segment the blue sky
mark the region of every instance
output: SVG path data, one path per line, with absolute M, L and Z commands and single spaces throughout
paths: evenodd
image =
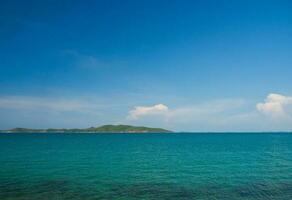
M 150 1 L 53 1 L 25 1 L 5 0 L 0 3 L 0 128 L 25 127 L 43 128 L 52 127 L 83 127 L 123 123 L 137 125 L 157 126 L 181 131 L 250 131 L 292 130 L 292 87 L 292 44 L 292 1 Z

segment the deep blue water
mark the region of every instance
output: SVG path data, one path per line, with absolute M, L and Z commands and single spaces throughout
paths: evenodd
M 251 134 L 243 133 L 229 134 L 190 134 L 177 133 L 173 134 L 0 134 L 0 200 L 41 200 L 78 199 L 82 200 L 101 199 L 121 199 L 125 200 L 138 199 L 228 199 L 265 200 L 269 199 L 282 200 L 292 200 L 292 134 L 278 133 L 255 133 Z

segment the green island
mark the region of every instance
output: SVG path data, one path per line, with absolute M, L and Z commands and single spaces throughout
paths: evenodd
M 172 132 L 172 131 L 160 128 L 152 128 L 141 126 L 121 125 L 102 125 L 104 126 L 86 128 L 82 129 L 77 128 L 71 129 L 64 129 L 66 128 L 58 129 L 54 128 L 44 129 L 40 129 L 20 128 L 15 128 L 7 130 L 1 130 L 0 132 L 9 133 L 168 133 Z

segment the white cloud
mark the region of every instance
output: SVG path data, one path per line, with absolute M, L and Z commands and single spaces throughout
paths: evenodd
M 128 119 L 138 119 L 142 117 L 148 116 L 159 115 L 165 115 L 167 114 L 169 110 L 167 106 L 163 104 L 156 104 L 158 105 L 150 106 L 137 106 L 132 110 L 129 113 Z
M 292 103 L 292 97 L 272 93 L 268 95 L 264 103 L 258 103 L 256 106 L 257 110 L 262 113 L 273 118 L 284 117 L 286 117 L 290 115 Z

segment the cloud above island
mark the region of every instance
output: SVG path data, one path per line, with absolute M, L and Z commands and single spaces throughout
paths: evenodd
M 135 119 L 135 120 L 146 116 L 161 115 L 165 115 L 169 112 L 169 108 L 166 105 L 162 104 L 155 104 L 157 105 L 149 106 L 136 106 L 133 110 L 129 111 L 129 114 L 128 118 L 131 119 Z

